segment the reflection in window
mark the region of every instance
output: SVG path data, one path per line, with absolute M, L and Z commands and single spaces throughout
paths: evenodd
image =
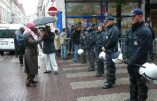
M 121 35 L 124 36 L 127 30 L 131 25 L 132 18 L 130 17 L 125 17 L 123 18 L 122 19 L 121 24 L 122 30 L 121 31 Z
M 111 15 L 116 15 L 116 3 L 114 2 L 109 2 L 108 5 L 108 14 Z
M 67 16 L 93 16 L 100 15 L 100 6 L 99 2 L 92 2 L 90 3 L 86 2 L 82 2 L 76 3 L 78 2 L 69 2 L 71 3 L 67 3 Z
M 134 2 L 130 3 L 132 2 L 128 3 L 130 2 L 126 3 L 126 4 L 122 6 L 122 15 L 126 15 L 130 14 L 130 13 L 134 8 L 138 7 L 138 3 L 136 2 Z

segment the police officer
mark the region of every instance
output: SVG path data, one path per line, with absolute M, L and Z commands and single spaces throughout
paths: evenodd
M 148 62 L 153 62 L 154 58 L 153 49 L 153 42 L 155 39 L 155 35 L 156 35 L 154 30 L 151 26 L 149 21 L 148 21 L 144 24 L 150 29 L 152 36 L 152 38 L 149 50 L 148 55 Z
M 96 27 L 92 24 L 93 25 L 90 25 L 88 30 L 89 30 L 85 38 L 86 43 L 85 41 L 86 44 L 88 56 L 90 64 L 90 67 L 87 69 L 90 71 L 94 71 L 95 67 L 95 46 L 96 42 L 95 44 L 96 40 L 96 30 L 93 28 Z
M 112 54 L 118 51 L 118 38 L 119 32 L 118 28 L 114 23 L 114 18 L 113 16 L 109 16 L 107 17 L 106 28 L 106 34 L 104 34 L 103 39 L 103 50 L 105 51 L 106 55 L 106 60 L 107 76 L 107 80 L 104 84 L 103 89 L 107 89 L 112 87 L 113 84 L 115 84 L 115 80 L 116 80 L 115 76 L 116 68 L 114 62 L 112 60 Z
M 139 74 L 139 68 L 141 68 L 137 65 L 141 65 L 143 64 L 147 61 L 147 57 L 150 43 L 151 43 L 151 32 L 148 27 L 145 26 L 143 20 L 142 21 L 143 15 L 143 13 L 141 9 L 140 8 L 136 8 L 132 11 L 131 16 L 132 14 L 132 25 L 130 29 L 128 31 L 126 37 L 124 52 L 124 62 L 128 64 L 128 67 L 127 67 L 129 75 L 130 75 L 130 98 L 124 101 L 146 101 L 147 97 L 147 95 L 148 89 L 146 84 L 147 80 Z
M 104 25 L 103 23 L 102 23 L 98 25 L 97 35 L 96 40 L 96 48 L 95 46 L 96 53 L 95 51 L 96 55 L 96 66 L 97 64 L 96 71 L 96 77 L 98 77 L 102 76 L 103 73 L 104 75 L 104 63 L 103 59 L 100 59 L 99 56 L 100 52 L 101 54 L 102 48 L 102 37 L 105 32 L 103 31 Z

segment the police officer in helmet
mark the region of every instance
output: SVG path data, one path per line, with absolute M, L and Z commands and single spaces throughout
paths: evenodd
M 139 69 L 138 65 L 140 65 L 144 64 L 147 60 L 147 58 L 149 47 L 151 40 L 151 31 L 144 25 L 143 18 L 143 13 L 141 9 L 139 8 L 135 8 L 132 12 L 131 14 L 132 18 L 132 24 L 131 28 L 127 31 L 126 36 L 124 52 L 124 62 L 128 64 L 128 67 L 127 67 L 129 75 L 130 75 L 130 98 L 124 101 L 146 101 L 147 97 L 148 89 L 146 84 L 147 80 L 139 74 Z
M 103 36 L 103 46 L 102 50 L 104 50 L 106 54 L 106 60 L 107 76 L 107 80 L 104 84 L 103 89 L 105 89 L 112 88 L 113 84 L 115 84 L 116 77 L 115 76 L 116 68 L 111 56 L 112 54 L 118 51 L 118 40 L 119 32 L 118 28 L 114 23 L 114 17 L 112 16 L 108 16 L 107 19 L 106 26 L 106 30 L 104 35 Z
M 86 43 L 85 41 L 86 44 L 88 56 L 89 61 L 90 65 L 90 68 L 89 66 L 88 71 L 94 71 L 95 69 L 95 52 L 96 38 L 96 30 L 94 29 L 95 25 L 93 24 L 91 24 L 88 29 L 88 33 L 86 35 L 85 39 Z
M 101 54 L 102 48 L 102 37 L 104 33 L 105 35 L 105 32 L 103 30 L 104 24 L 102 23 L 101 22 L 98 26 L 97 32 L 96 43 L 95 49 L 96 51 L 95 50 L 96 58 L 96 67 L 97 65 L 96 70 L 96 76 L 94 77 L 98 77 L 102 76 L 103 73 L 104 75 L 104 63 L 103 59 L 100 59 L 99 56 L 100 52 Z

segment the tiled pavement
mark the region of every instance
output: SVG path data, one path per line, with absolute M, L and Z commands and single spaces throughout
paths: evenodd
M 57 75 L 52 74 L 54 73 L 48 74 L 44 74 L 45 68 L 43 59 L 40 56 L 39 61 L 39 66 L 40 64 L 39 72 L 38 76 L 36 78 L 39 82 L 35 88 L 29 88 L 25 87 L 25 83 L 26 75 L 24 72 L 24 67 L 19 65 L 18 60 L 18 59 L 12 56 L 0 56 L 0 101 L 125 101 L 123 100 L 129 97 L 129 84 L 128 75 L 126 69 L 126 65 L 122 64 L 117 65 L 117 70 L 116 75 L 117 79 L 116 84 L 113 88 L 109 89 L 102 89 L 101 87 L 106 78 L 106 76 L 101 77 L 97 78 L 93 76 L 95 76 L 95 72 L 91 72 L 87 71 L 88 65 L 88 64 L 73 63 L 71 60 L 66 61 L 66 62 L 59 59 L 57 59 L 57 62 L 59 66 L 59 74 Z M 149 86 L 149 96 L 148 101 L 157 101 L 157 85 L 152 84 L 154 83 L 149 83 L 148 88 Z

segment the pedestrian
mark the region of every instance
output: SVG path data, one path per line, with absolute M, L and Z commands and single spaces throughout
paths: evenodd
M 24 39 L 24 35 L 23 34 L 25 30 L 24 27 L 20 27 L 20 28 L 16 35 L 17 44 L 19 49 L 19 57 L 20 65 L 23 66 L 23 57 L 25 50 Z
M 43 53 L 45 54 L 45 58 L 46 70 L 44 73 L 51 73 L 52 69 L 53 70 L 55 75 L 58 74 L 58 66 L 56 62 L 55 55 L 55 49 L 54 42 L 55 34 L 52 32 L 51 31 L 50 26 L 45 26 L 44 31 L 45 35 L 43 39 Z
M 148 62 L 153 62 L 154 58 L 153 47 L 153 42 L 155 39 L 155 33 L 154 29 L 150 26 L 150 22 L 148 20 L 146 23 L 145 21 L 145 25 L 150 29 L 152 35 L 151 42 L 148 54 Z
M 103 90 L 104 89 L 112 88 L 113 84 L 115 84 L 116 79 L 115 75 L 116 71 L 115 63 L 112 60 L 112 55 L 116 52 L 118 51 L 118 40 L 119 32 L 118 28 L 114 22 L 114 17 L 112 16 L 108 16 L 107 19 L 106 25 L 106 29 L 105 33 L 106 32 L 103 36 L 103 48 L 102 48 L 103 50 L 106 54 L 106 63 L 107 75 L 107 79 L 103 86 Z
M 38 45 L 37 47 L 38 43 L 40 43 L 42 41 L 44 34 L 45 33 L 40 33 L 39 38 L 37 37 L 36 28 L 34 24 L 32 23 L 27 23 L 26 26 L 26 30 L 25 28 L 26 32 L 25 30 L 24 35 L 25 53 L 25 71 L 27 75 L 27 79 L 26 84 L 27 87 L 34 87 L 36 86 L 35 82 L 36 83 L 38 82 L 34 80 L 35 76 L 36 74 L 37 76 L 38 70 Z
M 72 40 L 71 38 L 74 48 L 74 62 L 78 62 L 78 50 L 80 46 L 79 47 L 80 43 L 80 37 L 81 31 L 80 27 L 77 26 L 74 33 L 72 35 Z
M 124 56 L 124 62 L 128 65 L 127 68 L 130 78 L 129 77 L 130 83 L 130 98 L 124 101 L 146 101 L 147 97 L 148 90 L 147 83 L 146 85 L 147 81 L 146 78 L 139 74 L 139 68 L 141 68 L 137 65 L 142 65 L 147 61 L 147 57 L 151 41 L 151 33 L 150 29 L 146 26 L 144 25 L 143 18 L 143 13 L 141 9 L 140 8 L 136 8 L 131 12 L 132 20 L 132 24 L 131 28 L 127 31 L 126 36 L 124 51 L 123 58 Z
M 14 39 L 15 51 L 15 57 L 17 58 L 19 53 L 19 49 L 17 41 L 16 36 L 17 35 L 19 31 L 16 31 L 15 34 Z
M 66 60 L 67 56 L 67 46 L 68 42 L 67 37 L 66 28 L 63 28 L 63 29 L 60 35 L 60 39 L 61 51 L 61 58 L 64 60 Z
M 54 42 L 56 54 L 57 57 L 61 56 L 60 55 L 60 44 L 59 33 L 58 29 L 55 29 L 55 35 Z

